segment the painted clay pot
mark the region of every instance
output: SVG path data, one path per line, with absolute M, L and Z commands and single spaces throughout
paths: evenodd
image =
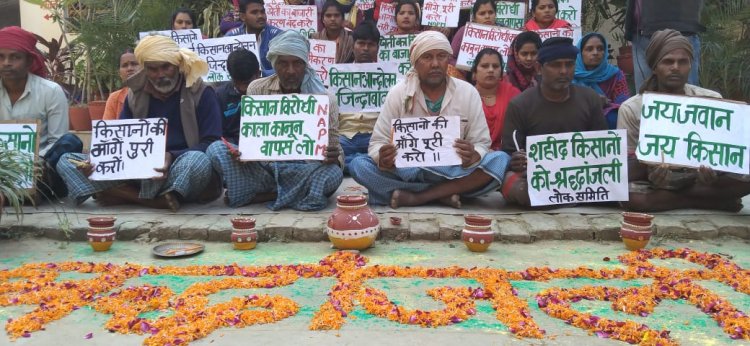
M 623 222 L 633 225 L 640 226 L 651 226 L 654 216 L 649 214 L 642 213 L 628 212 L 623 212 L 622 214 L 623 218 Z
M 363 250 L 371 246 L 375 240 L 380 230 L 379 220 L 377 216 L 367 204 L 367 197 L 363 195 L 344 195 L 337 197 L 337 207 L 330 216 L 327 223 L 327 233 L 330 240 L 337 249 L 342 250 Z
M 117 219 L 114 217 L 92 217 L 87 219 L 89 225 L 89 229 L 87 233 L 87 238 L 94 251 L 108 251 L 115 239 L 116 233 L 114 229 L 114 223 Z
M 648 243 L 651 237 L 653 232 L 651 227 L 639 226 L 626 223 L 623 222 L 622 227 L 621 225 L 620 235 L 625 245 L 628 250 L 639 250 L 645 247 Z
M 258 235 L 255 226 L 256 221 L 254 218 L 244 217 L 236 217 L 231 219 L 233 230 L 231 235 L 231 239 L 234 245 L 234 248 L 238 250 L 250 250 L 256 248 Z
M 465 215 L 465 224 L 461 234 L 461 237 L 464 243 L 471 252 L 483 252 L 487 250 L 494 238 L 494 233 L 491 227 L 492 223 L 492 219 L 478 215 Z

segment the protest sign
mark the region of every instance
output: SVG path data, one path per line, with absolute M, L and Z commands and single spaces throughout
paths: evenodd
M 472 9 L 473 6 L 476 1 L 477 0 L 460 0 L 460 8 L 463 9 Z
M 571 24 L 571 26 L 576 27 L 582 27 L 582 19 L 583 13 L 582 0 L 558 0 L 558 7 L 556 17 L 559 19 L 564 20 Z
M 750 158 L 748 148 L 750 144 L 750 127 L 749 121 L 750 105 L 717 99 L 650 93 L 645 93 L 643 98 L 638 145 L 636 152 L 639 160 L 658 163 L 665 163 L 691 167 L 709 166 L 716 170 L 748 175 Z
M 38 124 L 35 122 L 31 123 L 2 121 L 0 124 L 0 151 L 16 151 L 19 153 L 20 165 L 24 170 L 23 175 L 23 179 L 18 183 L 18 187 L 28 189 L 34 189 L 35 182 L 34 175 L 34 164 L 35 158 L 38 154 L 39 144 L 39 139 L 37 134 Z
M 378 62 L 392 62 L 397 64 L 398 66 L 399 79 L 403 79 L 404 75 L 411 69 L 410 56 L 410 46 L 416 35 L 412 34 L 407 35 L 387 35 L 381 36 L 378 53 Z
M 453 147 L 455 140 L 460 137 L 460 116 L 438 116 L 436 117 L 420 117 L 398 118 L 392 120 L 392 139 L 397 151 L 395 165 L 400 168 L 411 167 L 427 167 L 460 165 L 462 161 Z
M 264 161 L 305 160 L 324 160 L 328 143 L 329 99 L 327 95 L 290 94 L 292 95 L 262 95 L 244 96 L 241 105 L 241 123 L 239 145 L 241 155 L 240 159 L 247 161 L 260 160 Z
M 164 167 L 165 160 L 167 127 L 168 123 L 166 118 L 145 118 L 143 119 L 104 120 L 92 120 L 92 131 L 91 148 L 89 153 L 94 172 L 89 178 L 96 181 L 113 180 L 145 179 L 157 177 L 162 177 L 161 173 L 155 171 L 155 169 Z
M 356 0 L 356 5 L 359 11 L 364 11 L 372 9 L 375 7 L 375 0 Z
M 395 3 L 388 3 L 382 2 L 380 5 L 379 17 L 377 23 L 377 27 L 381 35 L 386 35 L 393 31 L 397 29 L 395 17 Z
M 317 7 L 314 5 L 298 5 L 270 4 L 265 4 L 267 23 L 283 30 L 291 30 L 300 32 L 303 36 L 308 37 L 312 33 L 317 32 L 318 24 Z
M 513 29 L 521 29 L 525 23 L 526 8 L 526 4 L 522 2 L 510 1 L 498 1 L 496 4 L 496 25 L 506 27 Z
M 396 84 L 398 77 L 398 66 L 394 63 L 358 63 L 356 64 L 338 64 L 330 66 L 328 84 L 336 96 L 340 112 L 344 113 L 359 112 L 380 112 L 386 96 L 390 88 Z
M 527 173 L 529 197 L 532 206 L 552 205 L 574 203 L 617 201 L 628 201 L 627 147 L 625 130 L 606 130 L 602 131 L 579 132 L 532 136 L 527 137 Z
M 207 75 L 202 78 L 208 82 L 218 82 L 232 80 L 227 70 L 226 62 L 229 54 L 234 51 L 243 48 L 253 52 L 257 59 L 259 56 L 257 44 L 255 39 L 255 35 L 246 34 L 235 36 L 225 37 L 210 39 L 206 39 L 192 43 L 188 48 L 198 54 L 202 59 L 208 63 L 209 71 Z
M 458 26 L 460 8 L 460 4 L 457 4 L 455 0 L 424 0 L 424 5 L 422 13 L 422 20 L 421 24 L 434 27 L 445 27 L 454 28 Z
M 200 29 L 185 29 L 183 30 L 167 30 L 159 31 L 139 32 L 139 39 L 143 40 L 142 39 L 147 36 L 154 35 L 158 35 L 170 37 L 174 41 L 182 48 L 188 48 L 191 44 L 196 43 L 202 40 L 202 34 Z
M 506 62 L 511 43 L 520 32 L 520 31 L 500 27 L 483 25 L 472 23 L 467 23 L 456 64 L 458 68 L 466 70 L 470 69 L 477 54 L 484 48 L 492 48 L 498 51 Z
M 308 61 L 320 78 L 323 83 L 328 87 L 328 67 L 335 63 L 336 51 L 336 41 L 310 39 L 310 49 L 308 57 Z
M 582 37 L 581 27 L 574 27 L 570 28 L 548 29 L 535 30 L 539 35 L 543 42 L 550 38 L 555 37 L 567 37 L 573 39 L 573 43 L 575 46 L 579 42 Z

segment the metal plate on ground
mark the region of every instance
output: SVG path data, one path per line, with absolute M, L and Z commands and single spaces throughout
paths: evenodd
M 205 247 L 204 245 L 196 243 L 167 243 L 165 244 L 161 244 L 156 246 L 152 249 L 152 253 L 157 256 L 164 257 L 180 257 L 189 256 L 203 251 Z

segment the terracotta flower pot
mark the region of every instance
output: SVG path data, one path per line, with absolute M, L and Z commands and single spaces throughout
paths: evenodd
M 377 216 L 368 205 L 366 196 L 362 195 L 345 195 L 337 197 L 337 207 L 330 216 L 327 223 L 327 232 L 329 239 L 337 249 L 342 250 L 352 249 L 359 250 L 363 250 L 371 246 L 375 240 L 380 230 L 379 220 Z
M 91 120 L 87 106 L 70 106 L 69 109 L 69 125 L 71 130 L 82 131 L 91 131 Z
M 478 215 L 465 215 L 465 224 L 461 234 L 461 237 L 464 243 L 470 251 L 477 252 L 482 252 L 486 251 L 494 239 L 494 233 L 491 228 L 492 219 Z
M 620 214 L 623 216 L 623 222 L 633 225 L 640 226 L 651 226 L 654 216 L 650 214 L 630 212 L 624 212 Z
M 255 226 L 256 221 L 254 218 L 244 217 L 235 217 L 231 219 L 233 230 L 231 235 L 231 239 L 234 245 L 234 248 L 238 250 L 250 250 L 256 248 L 258 235 Z
M 106 101 L 90 101 L 88 104 L 88 108 L 89 116 L 91 120 L 100 120 L 103 118 L 104 110 L 105 112 Z
M 633 74 L 634 72 L 633 56 L 632 51 L 632 46 L 628 45 L 619 47 L 619 53 L 617 57 L 617 61 L 618 67 L 623 73 L 628 74 Z
M 108 251 L 115 239 L 116 233 L 114 229 L 114 223 L 117 219 L 114 217 L 104 216 L 106 217 L 91 217 L 87 219 L 89 226 L 89 230 L 87 233 L 87 237 L 90 244 L 94 251 Z
M 620 231 L 620 235 L 625 245 L 628 250 L 639 250 L 645 247 L 648 243 L 652 235 L 652 231 L 651 227 L 636 226 L 624 223 L 623 224 Z

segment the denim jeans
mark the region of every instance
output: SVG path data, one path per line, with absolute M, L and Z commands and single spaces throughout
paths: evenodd
M 368 152 L 369 142 L 371 137 L 371 133 L 358 133 L 350 139 L 342 134 L 339 137 L 340 144 L 344 152 L 345 158 L 345 162 L 344 173 L 348 173 L 348 168 L 350 163 L 355 157 L 362 156 L 367 156 Z
M 642 36 L 636 32 L 632 41 L 634 60 L 634 75 L 636 91 L 639 91 L 641 86 L 650 76 L 652 72 L 650 67 L 647 62 L 646 57 L 646 50 L 652 37 L 646 36 Z M 700 39 L 699 35 L 689 35 L 686 36 L 693 46 L 693 61 L 688 81 L 689 84 L 699 86 L 700 52 Z

